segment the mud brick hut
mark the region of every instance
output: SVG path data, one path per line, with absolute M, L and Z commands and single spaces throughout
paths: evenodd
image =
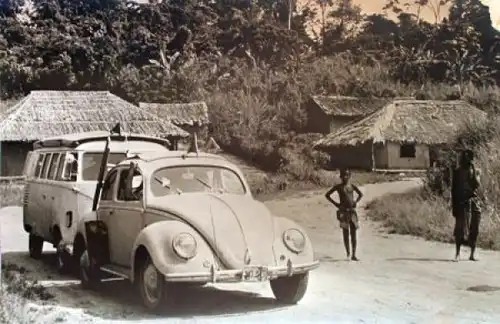
M 162 137 L 175 142 L 182 138 L 189 136 L 187 132 L 172 124 L 130 103 L 107 91 L 32 91 L 31 93 L 6 111 L 0 121 L 1 165 L 0 176 L 16 176 L 21 175 L 26 154 L 32 149 L 32 144 L 36 141 L 44 138 L 66 134 L 93 131 L 107 131 L 120 121 L 123 131 Z
M 363 98 L 343 96 L 329 96 L 317 95 L 311 97 L 306 106 L 308 124 L 307 127 L 309 132 L 327 134 L 338 131 L 341 127 L 353 122 L 361 119 L 374 112 L 383 108 L 386 104 L 390 102 L 390 99 L 370 98 Z
M 427 169 L 438 156 L 441 149 L 450 142 L 465 123 L 486 120 L 487 114 L 464 101 L 399 100 L 395 100 L 379 110 L 360 120 L 345 126 L 315 143 L 314 148 L 329 154 L 331 158 L 331 166 L 335 168 L 346 167 L 356 169 L 410 170 Z
M 208 128 L 210 124 L 208 113 L 208 105 L 204 102 L 178 103 L 150 103 L 140 102 L 139 107 L 147 111 L 156 115 L 160 118 L 169 121 L 191 134 L 196 133 L 199 139 L 207 141 L 209 130 Z

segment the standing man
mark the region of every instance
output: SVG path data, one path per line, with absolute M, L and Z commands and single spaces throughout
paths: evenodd
M 478 192 L 480 184 L 479 173 L 473 162 L 474 154 L 470 149 L 462 152 L 459 161 L 459 166 L 453 171 L 452 184 L 452 211 L 455 222 L 454 234 L 456 246 L 455 262 L 459 262 L 461 244 L 469 243 L 471 250 L 469 260 L 474 261 L 478 261 L 474 256 L 479 229 L 479 225 L 481 216 L 481 211 L 478 199 Z
M 348 259 L 350 256 L 349 235 L 351 239 L 352 249 L 352 256 L 351 260 L 358 261 L 356 256 L 357 240 L 356 232 L 359 227 L 359 220 L 355 209 L 358 203 L 361 199 L 363 195 L 357 186 L 351 183 L 351 174 L 349 170 L 345 169 L 340 171 L 341 183 L 331 188 L 325 195 L 326 199 L 336 207 L 338 208 L 337 215 L 337 219 L 339 220 L 343 235 L 343 240 L 347 256 Z M 339 198 L 339 202 L 334 201 L 330 196 L 337 191 Z M 354 199 L 354 191 L 357 195 L 358 198 Z

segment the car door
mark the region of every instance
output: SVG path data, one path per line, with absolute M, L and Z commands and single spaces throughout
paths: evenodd
M 144 226 L 144 211 L 142 203 L 143 199 L 142 195 L 132 199 L 124 193 L 126 189 L 126 181 L 129 171 L 128 167 L 121 167 L 112 171 L 118 171 L 118 177 L 114 178 L 116 195 L 113 195 L 113 200 L 101 200 L 98 215 L 105 223 L 108 229 L 110 257 L 111 263 L 121 266 L 130 267 L 131 263 L 131 251 L 136 238 Z M 143 177 L 139 173 L 137 176 Z M 107 179 L 111 176 L 110 172 Z

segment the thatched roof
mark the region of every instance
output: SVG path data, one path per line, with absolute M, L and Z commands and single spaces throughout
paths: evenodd
M 157 103 L 147 103 L 141 102 L 138 106 L 150 112 L 155 114 L 161 118 L 166 120 L 170 120 L 173 124 L 180 126 L 181 125 L 193 125 L 198 122 L 200 126 L 209 123 L 208 108 L 205 102 L 179 103 L 171 103 L 167 104 Z
M 340 128 L 337 132 L 328 135 L 315 143 L 314 147 L 321 150 L 336 146 L 353 146 L 372 140 L 376 143 L 382 143 L 386 141 L 401 142 L 412 142 L 424 144 L 444 144 L 452 140 L 462 126 L 468 122 L 487 119 L 487 114 L 464 101 L 403 100 L 396 100 L 383 108 L 360 120 Z
M 167 121 L 161 119 L 155 115 L 136 106 L 107 91 L 32 91 L 31 93 L 9 109 L 8 113 L 0 122 L 0 141 L 31 141 L 64 134 L 94 131 L 106 131 L 112 128 L 116 123 L 120 122 L 123 131 L 160 137 L 173 136 L 190 136 L 187 132 Z
M 360 117 L 368 115 L 373 112 L 382 108 L 395 99 L 385 98 L 367 98 L 343 96 L 331 96 L 317 95 L 311 97 L 312 102 L 324 112 L 327 116 L 344 117 Z

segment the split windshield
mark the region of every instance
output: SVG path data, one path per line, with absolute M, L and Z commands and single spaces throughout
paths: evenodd
M 244 195 L 246 192 L 244 185 L 239 176 L 233 171 L 222 167 L 212 166 L 179 166 L 160 169 L 154 172 L 151 178 L 151 190 L 154 196 L 162 196 L 174 194 L 201 192 L 208 192 Z
M 82 180 L 87 181 L 97 181 L 104 153 L 97 153 L 89 152 L 83 154 L 82 163 Z M 108 160 L 108 164 L 117 164 L 126 158 L 126 153 L 119 152 L 121 153 L 109 153 Z M 107 173 L 107 169 L 105 173 Z

